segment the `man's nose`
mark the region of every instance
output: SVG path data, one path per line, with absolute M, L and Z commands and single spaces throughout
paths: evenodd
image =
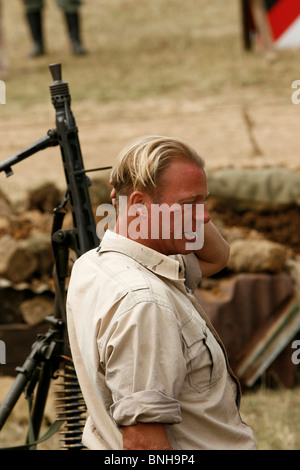
M 210 220 L 210 215 L 205 205 L 206 204 L 199 204 L 193 212 L 193 217 L 194 221 L 201 223 L 208 223 Z

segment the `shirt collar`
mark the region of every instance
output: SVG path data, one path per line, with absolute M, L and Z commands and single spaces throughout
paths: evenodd
M 111 251 L 122 253 L 130 257 L 149 270 L 158 275 L 166 277 L 173 280 L 179 280 L 184 278 L 184 265 L 180 255 L 178 256 L 166 256 L 150 248 L 145 246 L 114 232 L 107 230 L 105 233 L 98 249 L 100 253 Z

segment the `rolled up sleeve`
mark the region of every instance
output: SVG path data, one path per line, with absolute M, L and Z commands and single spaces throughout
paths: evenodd
M 181 422 L 181 415 L 179 402 L 177 400 L 167 396 L 158 390 L 149 390 L 137 392 L 114 403 L 111 407 L 111 413 L 114 419 L 119 425 L 126 426 L 139 422 L 172 424 Z
M 151 301 L 143 301 L 136 304 L 120 315 L 112 323 L 105 340 L 101 345 L 100 352 L 100 358 L 105 370 L 106 383 L 111 392 L 113 403 L 110 409 L 112 418 L 120 426 L 134 425 L 138 422 L 180 423 L 181 419 L 180 406 L 177 398 L 180 392 L 186 373 L 186 363 L 183 355 L 181 335 L 176 318 L 172 310 L 166 305 Z

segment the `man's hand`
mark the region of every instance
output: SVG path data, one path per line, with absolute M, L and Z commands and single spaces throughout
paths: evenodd
M 210 221 L 204 225 L 204 243 L 203 248 L 194 252 L 198 258 L 203 277 L 207 277 L 212 275 L 222 270 L 226 265 L 228 261 L 230 252 L 230 247 L 228 243 L 223 238 L 220 233 L 211 221 Z
M 123 446 L 124 450 L 172 450 L 172 448 L 167 437 L 165 430 L 164 425 L 159 423 L 138 423 L 135 425 L 127 426 L 122 428 L 123 436 Z

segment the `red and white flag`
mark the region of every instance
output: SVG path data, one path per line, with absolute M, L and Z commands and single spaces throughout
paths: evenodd
M 300 0 L 266 0 L 266 4 L 270 26 L 273 38 L 274 44 L 276 48 L 291 48 L 300 46 Z

